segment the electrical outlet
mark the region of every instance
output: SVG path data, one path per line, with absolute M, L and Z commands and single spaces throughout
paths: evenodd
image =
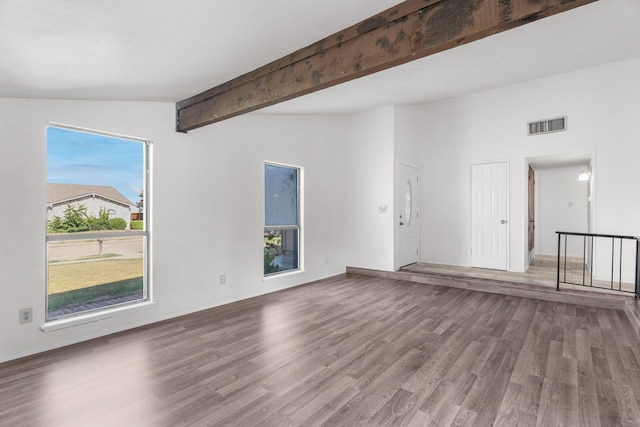
M 325 264 L 329 264 L 329 259 L 330 258 L 326 257 L 325 262 Z
M 224 274 L 220 274 L 219 279 L 219 283 L 222 285 L 226 283 L 226 275 Z
M 33 319 L 33 312 L 32 308 L 24 308 L 19 310 L 19 324 L 22 324 L 31 323 Z

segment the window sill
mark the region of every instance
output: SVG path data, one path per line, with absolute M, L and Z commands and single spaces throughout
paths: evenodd
M 45 333 L 69 328 L 111 318 L 122 312 L 127 312 L 140 309 L 145 309 L 156 304 L 150 300 L 137 303 L 125 305 L 102 310 L 84 314 L 79 314 L 71 317 L 49 321 L 42 325 L 40 328 Z
M 277 278 L 281 278 L 298 274 L 303 273 L 304 273 L 304 270 L 300 269 L 295 270 L 287 271 L 281 273 L 277 273 L 266 276 L 263 276 L 263 281 L 267 281 L 272 280 Z

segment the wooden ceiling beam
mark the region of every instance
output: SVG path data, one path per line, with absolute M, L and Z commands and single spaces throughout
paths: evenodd
M 184 132 L 323 89 L 421 58 L 599 0 L 407 0 L 379 14 L 253 71 L 176 104 L 176 131 Z

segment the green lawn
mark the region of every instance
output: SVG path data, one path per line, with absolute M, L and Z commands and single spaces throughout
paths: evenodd
M 88 303 L 99 299 L 129 295 L 143 290 L 143 259 L 113 259 L 65 264 L 53 264 L 48 266 L 49 273 L 48 294 L 48 310 L 50 311 L 78 304 Z
M 100 299 L 107 297 L 115 297 L 127 295 L 137 292 L 141 292 L 143 288 L 143 277 L 128 279 L 105 284 L 87 287 L 79 289 L 52 294 L 48 295 L 48 311 L 55 310 L 73 305 L 88 303 Z
M 137 259 L 109 259 L 97 261 L 83 262 L 64 264 L 56 264 L 48 266 L 49 273 L 48 293 L 53 294 L 106 284 L 124 280 L 131 279 L 143 276 L 143 261 L 141 257 Z

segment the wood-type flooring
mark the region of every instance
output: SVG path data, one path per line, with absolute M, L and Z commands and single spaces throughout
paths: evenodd
M 640 345 L 624 312 L 353 274 L 346 274 L 299 287 L 234 303 L 18 360 L 0 364 L 0 426 L 277 426 L 432 425 L 597 426 L 640 425 Z

